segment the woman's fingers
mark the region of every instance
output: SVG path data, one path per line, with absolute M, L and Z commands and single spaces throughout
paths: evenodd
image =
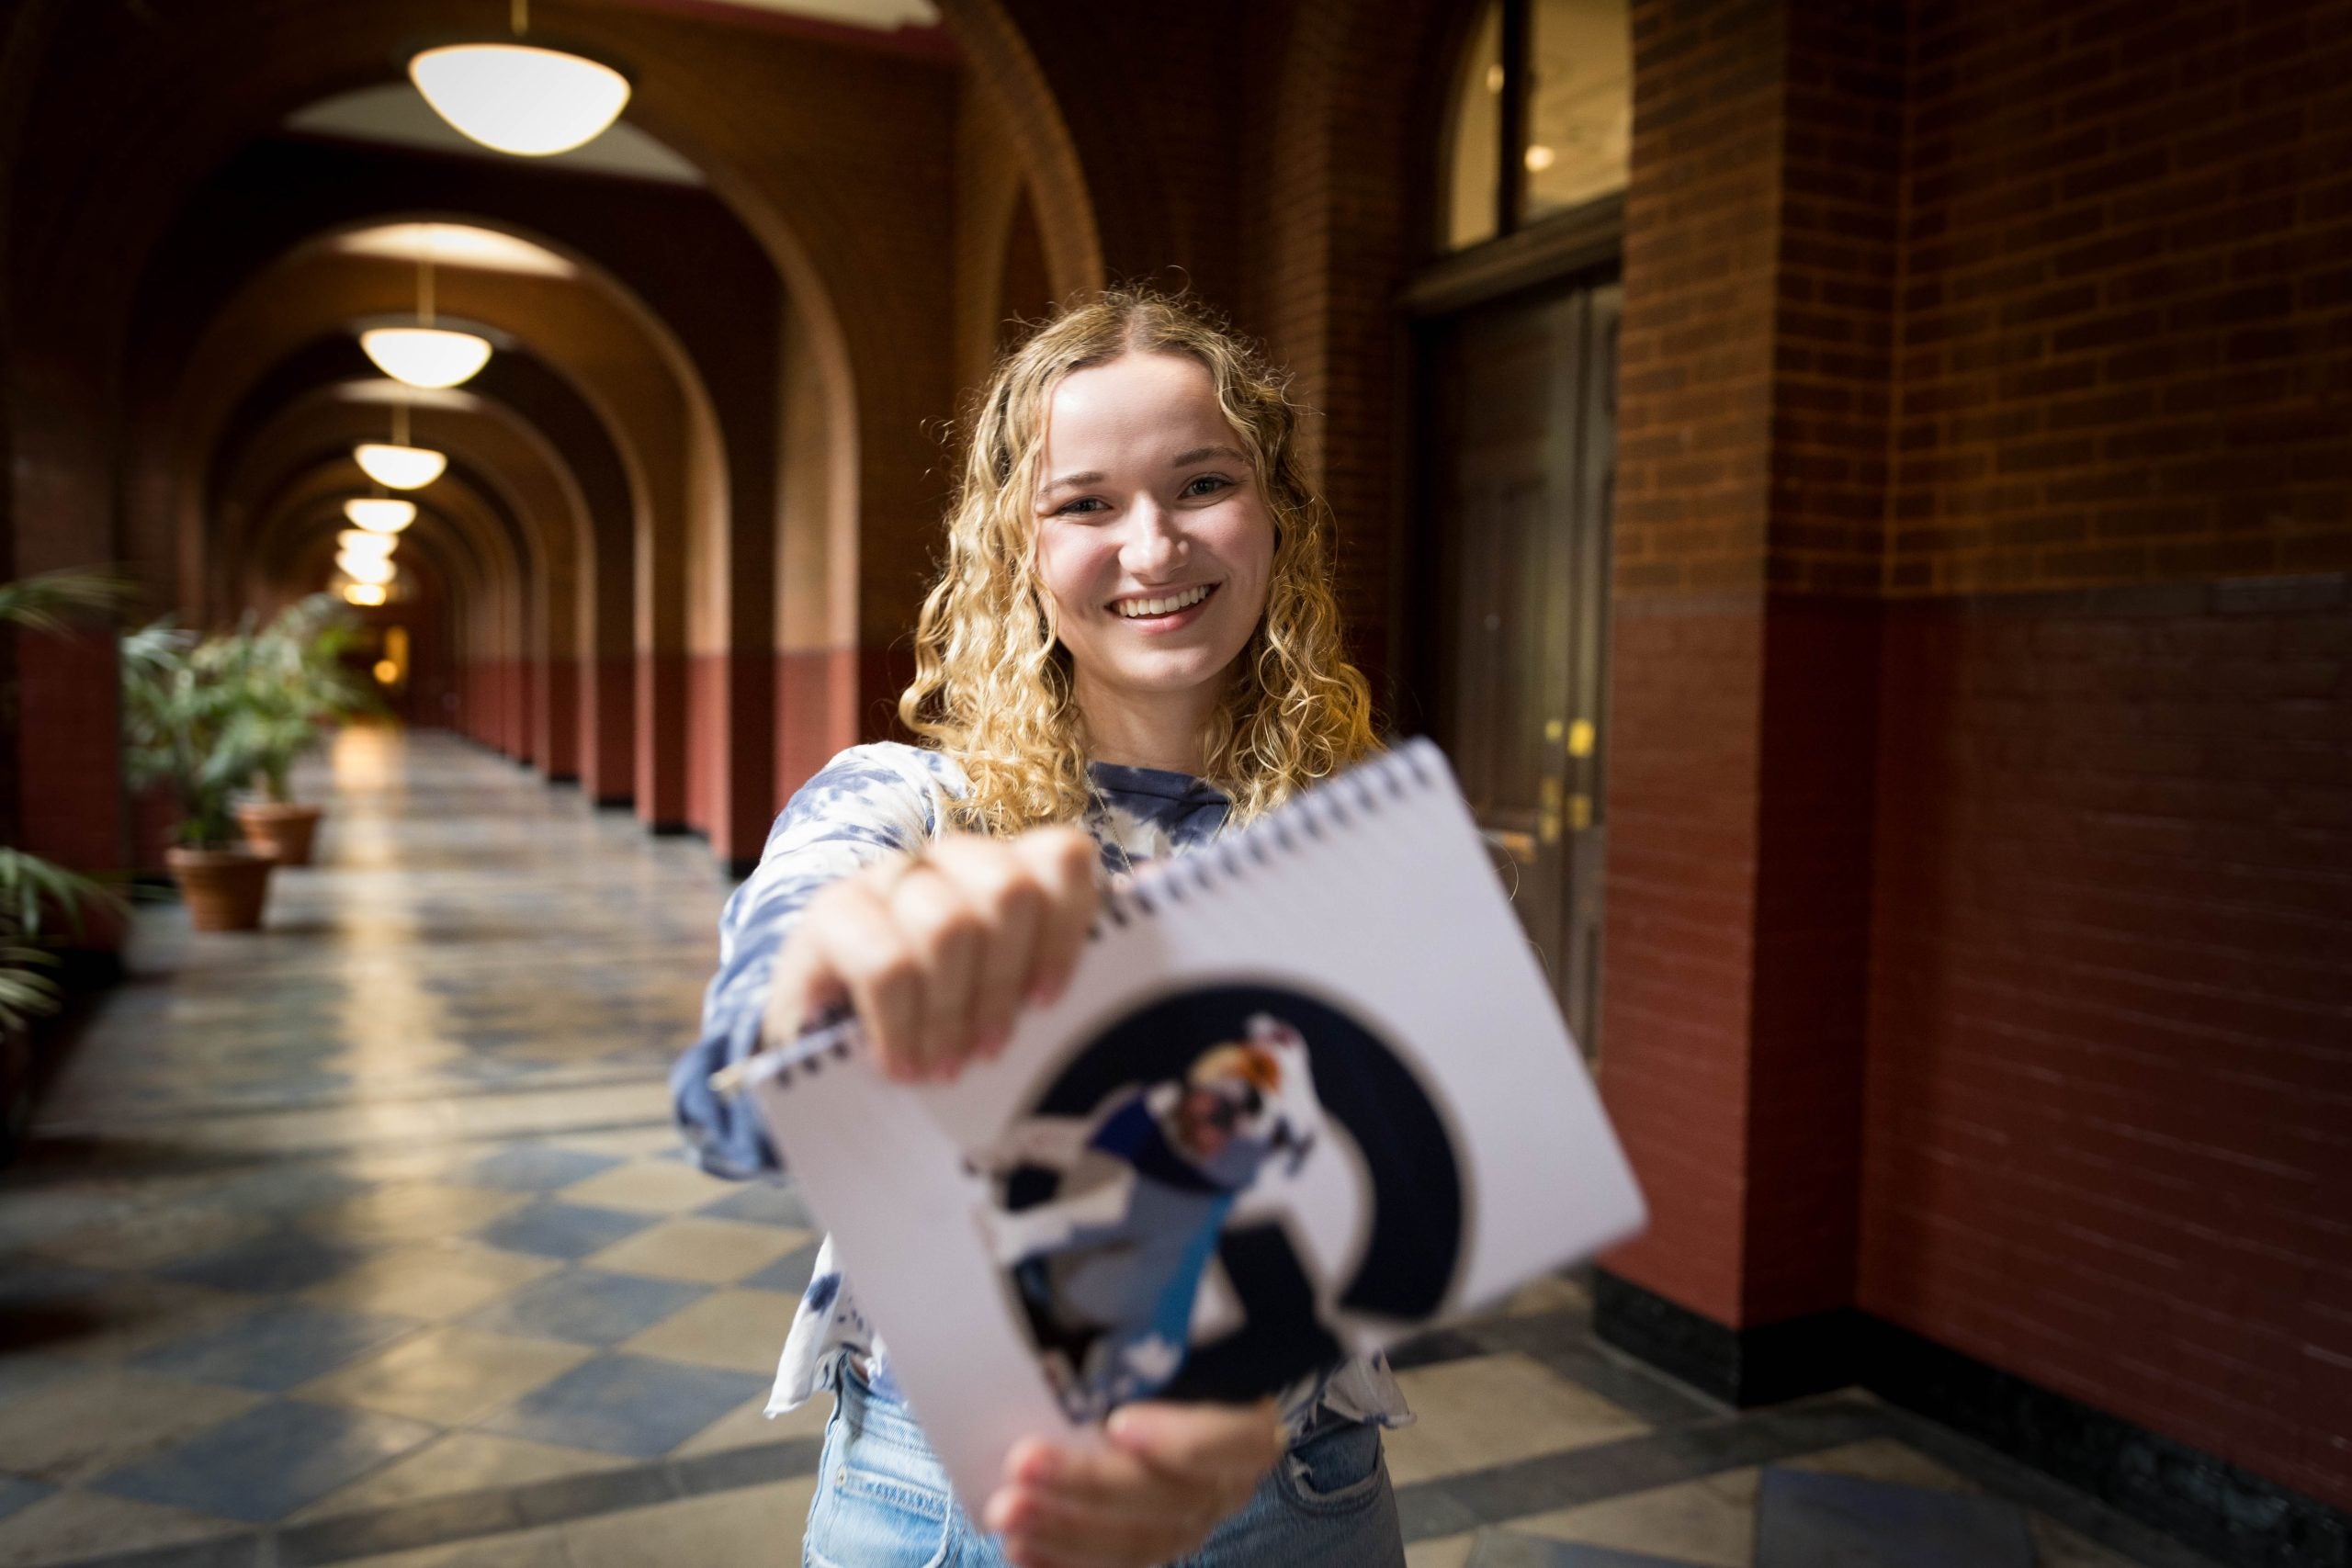
M 954 869 L 926 859 L 909 869 L 890 885 L 888 895 L 890 913 L 915 955 L 922 976 L 921 1021 L 910 1046 L 919 1073 L 947 1073 L 967 1055 L 975 977 L 991 935 Z
M 1017 1506 L 1006 1511 L 1007 1523 L 1001 1528 L 1009 1559 L 1025 1568 L 1153 1568 L 1190 1553 L 1205 1539 L 1216 1520 L 1182 1513 L 1147 1513 L 1072 1502 L 1057 1495 L 1022 1489 Z
M 1057 828 L 1034 831 L 1013 840 L 1012 848 L 1045 894 L 1046 905 L 1036 952 L 1025 982 L 1028 999 L 1043 1005 L 1058 998 L 1073 973 L 1099 906 L 1095 880 L 1098 852 L 1091 838 L 1076 829 Z
M 1008 1040 L 1035 953 L 1046 911 L 1046 892 L 1019 857 L 1002 846 L 959 834 L 941 841 L 933 853 L 933 863 L 956 880 L 977 914 L 983 934 L 983 954 L 974 972 L 964 1044 L 975 1055 L 991 1057 Z
M 1284 1438 L 1273 1402 L 1262 1401 L 1249 1406 L 1139 1402 L 1114 1410 L 1106 1427 L 1114 1445 L 1154 1468 L 1182 1475 L 1221 1476 L 1244 1482 L 1244 1495 L 1281 1455 Z
M 1155 1563 L 1194 1549 L 1221 1520 L 1241 1508 L 1282 1450 L 1282 1430 L 1271 1402 L 1243 1408 L 1146 1404 L 1127 1407 L 1114 1417 L 1112 1448 L 1080 1451 L 1035 1441 L 1016 1449 L 1007 1463 L 1008 1484 L 990 1500 L 983 1522 L 1005 1535 L 1010 1554 L 1025 1567 L 1084 1562 Z
M 885 1073 L 903 1080 L 952 1071 L 975 1054 L 992 1055 L 1008 1040 L 1020 1005 L 1057 996 L 1074 970 L 1096 909 L 1094 846 L 1084 832 L 1048 828 L 1006 841 L 960 834 L 943 837 L 920 860 L 892 859 L 830 885 L 815 897 L 781 953 L 764 1026 L 771 1043 L 788 1040 L 819 1004 L 845 998 L 858 1016 Z
M 763 1015 L 761 1049 L 774 1049 L 790 1043 L 822 1004 L 847 999 L 837 977 L 819 961 L 814 942 L 788 939 L 777 957 L 767 1004 Z
M 863 879 L 850 878 L 829 886 L 813 900 L 793 942 L 810 944 L 812 967 L 844 991 L 886 1075 L 903 1078 L 914 1076 L 921 1068 L 925 966 L 884 896 Z
M 984 1511 L 984 1527 L 1004 1537 L 1009 1556 L 1025 1568 L 1069 1563 L 1107 1563 L 1140 1568 L 1182 1555 L 1204 1539 L 1222 1516 L 1210 1497 L 1170 1483 L 1128 1456 L 1053 1449 L 1044 1454 L 1018 1455 L 1008 1469 L 1015 1479 L 992 1497 Z M 1049 1457 L 1052 1468 L 1033 1461 Z

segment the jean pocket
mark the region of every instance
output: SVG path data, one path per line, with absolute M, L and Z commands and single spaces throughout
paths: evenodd
M 1347 1422 L 1316 1435 L 1289 1450 L 1277 1468 L 1277 1483 L 1286 1503 L 1315 1514 L 1344 1514 L 1365 1508 L 1380 1496 L 1386 1483 L 1379 1428 L 1367 1423 Z
M 870 1428 L 846 1437 L 837 1415 L 829 1430 L 804 1543 L 805 1568 L 936 1568 L 946 1560 L 952 1507 L 944 1485 L 932 1485 L 927 1472 L 937 1463 L 929 1455 L 881 1442 Z

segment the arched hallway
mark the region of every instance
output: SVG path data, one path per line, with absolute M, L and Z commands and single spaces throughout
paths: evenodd
M 334 805 L 316 867 L 288 873 L 265 934 L 193 936 L 176 906 L 140 914 L 126 982 L 101 998 L 0 1205 L 0 1567 L 71 1562 L 167 1568 L 295 1562 L 453 1568 L 696 1562 L 741 1568 L 794 1561 L 827 1400 L 771 1424 L 761 1416 L 775 1354 L 815 1252 L 807 1213 L 788 1185 L 730 1186 L 684 1163 L 662 1081 L 713 961 L 718 886 L 698 844 L 658 838 L 447 735 L 347 730 L 308 783 Z M 1531 1288 L 1500 1317 L 1426 1337 L 1396 1358 L 1420 1419 L 1388 1442 L 1417 1568 L 1505 1563 L 1737 1565 L 1759 1557 L 1759 1531 L 1804 1548 L 1854 1496 L 1894 1511 L 1870 1527 L 1887 1551 L 1962 1523 L 2039 1543 L 2046 1568 L 2195 1568 L 2202 1560 L 1917 1419 L 1854 1395 L 1736 1416 L 1591 1341 L 1584 1286 L 1557 1280 Z
M 847 745 L 893 738 L 945 508 L 993 357 L 1062 302 L 1126 281 L 1183 287 L 1290 375 L 1302 472 L 1329 510 L 1329 590 L 1385 736 L 1428 735 L 1452 760 L 1649 1203 L 1649 1228 L 1510 1317 L 1417 1346 L 1408 1379 L 1429 1418 L 1391 1445 L 1420 1568 L 1518 1562 L 1766 1564 L 1770 1508 L 1834 1502 L 1758 1467 L 1862 1440 L 1878 1481 L 1962 1480 L 2150 1564 L 2352 1565 L 2352 0 L 13 0 L 0 36 L 0 1568 L 162 1550 L 161 1564 L 630 1562 L 672 1531 L 713 1563 L 789 1560 L 811 1431 L 751 1416 L 787 1305 L 810 1240 L 790 1198 L 724 1190 L 676 1161 L 661 1078 L 712 975 L 715 913 L 797 787 Z M 167 615 L 216 647 L 323 592 L 357 626 L 337 664 L 408 731 L 352 736 L 292 791 L 329 807 L 320 866 L 278 871 L 260 933 L 196 939 L 170 903 L 112 918 L 73 930 L 7 875 L 37 863 L 128 887 L 163 881 L 174 835 L 232 856 L 271 775 L 192 744 L 168 784 L 135 707 L 139 626 Z M 407 73 L 431 38 L 492 42 L 523 25 L 628 82 L 620 117 L 571 152 L 521 156 L 443 118 Z M 409 379 L 365 346 L 376 330 L 436 324 L 487 345 L 470 378 Z M 46 626 L 5 611 L 48 573 L 120 582 L 122 603 Z M 2033 1524 L 2041 1568 L 2113 1568 Z M 15 1005 L 53 974 L 72 1004 L 52 1017 Z M 1915 1497 L 1876 1513 L 1962 1532 Z M 439 471 L 379 474 L 390 439 Z

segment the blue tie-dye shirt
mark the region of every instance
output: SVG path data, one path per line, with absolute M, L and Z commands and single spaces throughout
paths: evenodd
M 701 1037 L 676 1065 L 671 1081 L 681 1127 L 706 1169 L 737 1179 L 783 1168 L 749 1100 L 713 1093 L 710 1075 L 756 1051 L 776 955 L 812 895 L 831 881 L 936 837 L 948 818 L 948 803 L 968 788 L 961 768 L 943 753 L 885 741 L 844 750 L 797 792 L 773 828 L 758 868 L 729 900 L 721 916 L 719 968 L 706 996 Z M 1224 825 L 1230 803 L 1216 787 L 1184 773 L 1095 762 L 1089 767 L 1096 795 L 1082 824 L 1097 842 L 1106 874 L 1124 874 L 1146 861 L 1187 851 L 1209 841 Z M 784 1348 L 770 1412 L 792 1408 L 835 1382 L 843 1357 L 857 1355 L 870 1378 L 887 1383 L 887 1357 L 838 1269 L 827 1237 Z M 1295 1427 L 1320 1405 L 1350 1418 L 1393 1424 L 1409 1418 L 1400 1393 L 1382 1360 L 1354 1360 L 1284 1401 Z

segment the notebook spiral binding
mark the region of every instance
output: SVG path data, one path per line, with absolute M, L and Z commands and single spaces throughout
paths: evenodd
M 1266 867 L 1276 852 L 1294 853 L 1306 842 L 1319 842 L 1331 831 L 1351 827 L 1358 816 L 1372 817 L 1443 777 L 1445 765 L 1436 745 L 1417 738 L 1332 778 L 1277 807 L 1249 828 L 1193 852 L 1148 867 L 1139 880 L 1103 891 L 1102 916 L 1088 933 L 1092 942 L 1135 920 L 1157 917 L 1162 906 L 1182 904 L 1189 894 L 1207 895 L 1221 882 L 1246 880 L 1246 867 Z M 822 1017 L 783 1051 L 773 1054 L 766 1070 L 777 1085 L 788 1086 L 795 1077 L 815 1077 L 829 1063 L 846 1060 L 855 1041 L 855 1019 L 844 1008 Z
M 1125 928 L 1131 920 L 1156 917 L 1162 904 L 1182 904 L 1189 895 L 1206 895 L 1221 881 L 1243 880 L 1250 866 L 1267 866 L 1275 852 L 1295 853 L 1304 842 L 1319 842 L 1331 831 L 1351 828 L 1358 816 L 1371 817 L 1442 775 L 1443 762 L 1433 742 L 1417 739 L 1351 769 L 1276 808 L 1233 837 L 1220 839 L 1203 849 L 1148 868 L 1132 883 L 1104 891 L 1102 912 L 1112 928 Z M 1100 921 L 1089 936 L 1098 941 L 1107 930 Z

